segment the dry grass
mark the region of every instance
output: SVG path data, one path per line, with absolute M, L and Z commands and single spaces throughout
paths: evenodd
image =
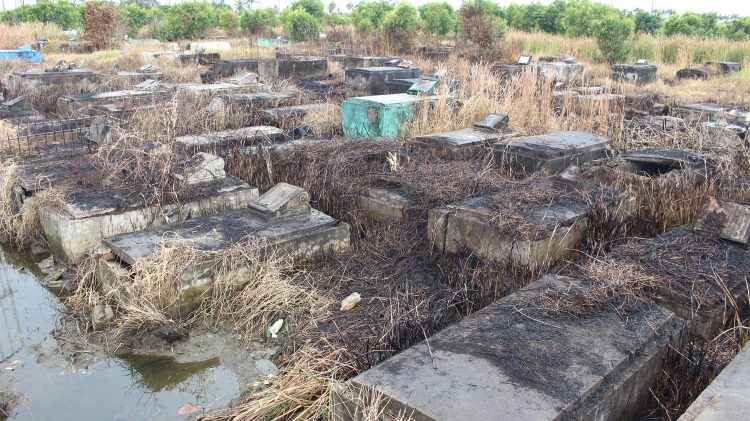
M 0 49 L 15 49 L 20 46 L 28 44 L 34 44 L 36 40 L 45 39 L 61 39 L 63 36 L 60 28 L 56 25 L 51 23 L 31 22 L 24 22 L 11 25 L 0 23 Z

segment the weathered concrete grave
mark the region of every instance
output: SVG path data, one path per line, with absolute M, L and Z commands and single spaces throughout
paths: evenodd
M 291 106 L 264 109 L 259 111 L 259 116 L 262 121 L 267 124 L 283 128 L 290 128 L 297 129 L 302 120 L 309 114 L 313 113 L 330 114 L 336 114 L 340 108 L 338 105 L 330 103 L 318 103 L 316 104 L 307 104 Z
M 685 127 L 686 125 L 684 119 L 678 117 L 668 116 L 652 116 L 636 116 L 631 119 L 626 121 L 626 126 L 631 129 L 635 129 L 657 131 L 666 131 Z
M 420 68 L 380 67 L 370 67 L 368 68 L 350 68 L 345 71 L 345 82 L 347 93 L 351 96 L 381 95 L 386 93 L 386 82 L 393 79 L 405 79 L 418 78 L 422 73 Z
M 181 222 L 187 219 L 214 214 L 228 210 L 246 207 L 259 194 L 257 189 L 238 179 L 224 176 L 222 159 L 219 170 L 193 165 L 184 179 L 186 185 L 175 192 L 166 191 L 160 204 L 145 203 L 141 194 L 127 187 L 113 187 L 93 189 L 71 187 L 65 196 L 63 204 L 58 208 L 44 208 L 40 214 L 42 230 L 54 254 L 59 258 L 72 263 L 79 261 L 85 254 L 99 247 L 102 239 L 122 234 L 130 233 Z M 213 161 L 205 160 L 204 164 L 213 165 Z
M 550 179 L 542 179 L 529 183 L 501 188 L 497 192 L 465 200 L 443 207 L 429 210 L 427 233 L 434 254 L 459 254 L 463 252 L 472 252 L 483 259 L 509 265 L 533 269 L 543 267 L 567 257 L 571 252 L 579 247 L 587 231 L 588 225 L 586 214 L 591 204 L 601 200 L 605 204 L 614 203 L 618 193 L 613 191 L 589 192 L 582 190 L 569 190 Z M 628 212 L 629 207 L 611 206 L 610 212 Z
M 714 121 L 702 122 L 699 127 L 699 131 L 702 139 L 705 146 L 724 147 L 740 147 L 746 137 L 748 129 L 744 126 L 730 123 L 722 117 L 719 121 Z
M 406 142 L 410 148 L 426 150 L 430 155 L 453 160 L 466 160 L 484 157 L 489 147 L 496 142 L 513 138 L 517 133 L 508 128 L 507 116 L 495 114 L 490 114 L 482 121 L 488 121 L 495 117 L 494 123 L 490 123 L 490 127 L 479 123 L 473 127 L 428 135 L 415 137 Z
M 387 67 L 395 60 L 400 60 L 400 57 L 392 56 L 357 56 L 335 55 L 330 57 L 334 62 L 342 63 L 345 69 L 356 68 L 383 67 Z
M 80 112 L 85 108 L 110 104 L 130 105 L 134 106 L 147 105 L 151 103 L 158 103 L 167 101 L 172 95 L 166 90 L 124 90 L 120 91 L 115 91 L 95 93 L 86 93 L 74 95 L 64 95 L 57 98 L 57 111 L 66 114 L 74 114 Z
M 216 111 L 228 109 L 231 111 L 249 111 L 261 109 L 288 106 L 292 105 L 299 100 L 297 95 L 291 93 L 273 92 L 260 92 L 262 93 L 238 94 L 231 94 L 214 98 L 211 103 L 210 107 Z
M 614 64 L 612 67 L 611 78 L 618 81 L 623 81 L 633 83 L 640 85 L 651 83 L 657 80 L 657 65 L 645 63 L 623 64 Z
M 39 113 L 28 100 L 25 96 L 18 96 L 18 97 L 11 99 L 0 104 L 0 120 L 7 120 L 12 124 L 16 124 L 41 118 Z
M 440 96 L 430 95 L 392 94 L 390 95 L 379 95 L 351 98 L 345 101 L 342 106 L 342 122 L 344 133 L 348 136 L 354 138 L 378 138 L 395 139 L 404 134 L 405 124 L 413 119 L 416 107 L 433 103 L 438 100 Z
M 386 188 L 375 187 L 364 189 L 361 193 L 357 195 L 357 210 L 362 211 L 370 217 L 379 222 L 388 223 L 402 220 L 410 216 L 418 214 L 421 210 L 418 204 L 408 195 L 395 188 Z
M 510 419 L 525 420 L 589 419 L 606 420 L 633 419 L 650 395 L 649 388 L 659 376 L 671 345 L 680 348 L 682 321 L 669 311 L 654 305 L 639 303 L 621 314 L 610 309 L 578 316 L 559 315 L 538 308 L 547 296 L 558 294 L 585 294 L 588 284 L 569 278 L 549 275 L 508 296 L 353 378 L 349 383 L 359 396 L 382 394 L 386 414 L 423 421 L 484 420 Z M 362 413 L 347 397 L 337 392 L 334 401 L 334 420 L 362 420 Z
M 711 66 L 718 67 L 723 74 L 727 74 L 735 72 L 738 72 L 742 70 L 742 64 L 737 62 L 725 62 L 713 61 L 709 61 L 704 64 L 707 66 Z
M 88 69 L 71 69 L 62 71 L 47 71 L 35 70 L 24 72 L 14 72 L 9 77 L 9 83 L 8 87 L 11 92 L 17 93 L 43 86 L 64 85 L 72 85 L 95 84 L 98 80 L 97 74 Z
M 622 156 L 624 162 L 618 166 L 618 171 L 625 172 L 648 177 L 657 177 L 676 172 L 683 172 L 687 171 L 692 173 L 701 175 L 701 178 L 707 178 L 713 173 L 717 165 L 714 159 L 707 155 L 677 149 L 661 148 L 645 148 L 640 150 L 634 151 L 627 153 Z
M 530 174 L 534 173 L 553 174 L 561 172 L 571 165 L 578 165 L 590 161 L 605 158 L 610 154 L 611 140 L 591 133 L 566 131 L 564 132 L 554 132 L 538 136 L 526 137 L 514 139 L 508 142 L 498 142 L 493 145 L 492 152 L 495 164 L 501 167 L 507 167 L 522 174 Z
M 550 62 L 540 61 L 535 64 L 538 73 L 541 77 L 554 80 L 557 85 L 576 85 L 582 83 L 585 68 L 583 64 L 574 62 Z
M 210 63 L 210 70 L 200 76 L 204 82 L 212 82 L 220 78 L 231 76 L 238 72 L 256 72 L 263 80 L 298 79 L 313 79 L 326 77 L 328 73 L 327 59 L 323 57 L 304 56 L 291 58 L 250 58 L 217 60 Z
M 731 110 L 727 107 L 718 104 L 700 103 L 695 103 L 679 106 L 674 108 L 673 113 L 677 116 L 689 121 L 699 121 L 716 120 L 717 115 L 726 113 Z
M 746 345 L 698 397 L 677 421 L 739 421 L 746 420 L 750 411 L 750 345 Z
M 176 87 L 179 92 L 185 92 L 197 98 L 209 97 L 213 96 L 240 93 L 255 93 L 268 92 L 271 88 L 267 85 L 262 83 L 248 84 L 222 83 L 211 83 L 205 84 L 188 83 L 184 84 L 178 84 Z
M 192 135 L 177 137 L 175 143 L 176 150 L 180 153 L 189 155 L 200 152 L 209 152 L 224 157 L 229 153 L 235 151 L 242 151 L 246 148 L 252 146 L 273 144 L 285 140 L 284 132 L 279 128 L 267 126 L 255 126 L 236 129 L 234 129 L 198 135 Z
M 164 246 L 172 245 L 187 246 L 203 250 L 215 250 L 227 247 L 251 237 L 267 241 L 267 247 L 286 254 L 298 262 L 317 258 L 329 253 L 338 253 L 350 248 L 350 225 L 338 221 L 309 206 L 309 195 L 305 190 L 284 183 L 280 183 L 250 203 L 248 208 L 232 210 L 222 213 L 194 218 L 178 224 L 152 230 L 116 236 L 103 241 L 121 262 L 131 265 L 139 259 L 146 259 L 154 255 Z M 189 266 L 181 276 L 182 309 L 195 308 L 212 285 L 213 264 L 204 262 Z M 101 278 L 118 279 L 117 265 L 102 263 Z
M 750 254 L 736 245 L 708 234 L 696 233 L 691 225 L 684 225 L 654 238 L 622 244 L 612 249 L 605 261 L 617 267 L 631 265 L 639 272 L 652 277 L 654 281 L 649 286 L 649 296 L 662 306 L 688 321 L 690 332 L 709 340 L 719 333 L 727 321 L 733 320 L 737 311 L 746 311 L 748 304 L 746 277 L 750 267 Z
M 123 71 L 122 71 L 115 73 L 116 78 L 124 80 L 129 81 L 135 84 L 149 79 L 158 80 L 162 79 L 164 75 L 163 73 L 154 71 L 154 72 Z
M 704 201 L 697 213 L 694 222 L 694 231 L 703 232 L 738 244 L 745 247 L 750 246 L 750 207 L 742 204 L 721 200 L 714 197 L 707 197 Z
M 190 65 L 196 66 L 202 64 L 209 63 L 221 59 L 221 55 L 217 52 L 211 53 L 207 53 L 188 53 L 178 54 L 177 59 L 181 65 L 185 66 Z

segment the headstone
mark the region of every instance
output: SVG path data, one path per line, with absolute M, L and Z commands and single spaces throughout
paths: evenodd
M 156 66 L 153 64 L 146 64 L 146 65 L 139 67 L 137 70 L 138 73 L 156 73 Z
M 422 79 L 412 85 L 407 91 L 408 94 L 412 94 L 414 95 L 418 94 L 433 95 L 440 84 L 440 80 L 430 79 Z
M 269 222 L 307 217 L 311 211 L 311 207 L 309 203 L 310 197 L 309 193 L 302 188 L 285 183 L 278 183 L 257 199 L 249 204 L 249 209 L 266 221 Z
M 188 185 L 193 185 L 212 181 L 214 180 L 226 178 L 226 174 L 224 168 L 225 163 L 223 159 L 217 156 L 202 152 L 195 155 L 186 161 L 181 171 L 174 174 L 174 177 Z
M 480 121 L 474 124 L 475 128 L 487 131 L 491 131 L 495 132 L 507 128 L 509 123 L 509 116 L 505 114 L 501 114 L 489 113 L 483 117 Z
M 257 74 L 253 72 L 247 72 L 239 75 L 228 80 L 228 83 L 231 83 L 241 85 L 250 84 L 254 84 L 258 83 L 259 79 Z
M 705 199 L 700 208 L 696 216 L 694 223 L 694 230 L 705 233 L 747 246 L 750 245 L 750 207 L 737 203 L 720 200 L 710 196 Z
M 136 90 L 149 91 L 156 89 L 159 85 L 159 82 L 155 80 L 151 79 L 147 79 L 147 80 L 141 82 L 133 86 Z

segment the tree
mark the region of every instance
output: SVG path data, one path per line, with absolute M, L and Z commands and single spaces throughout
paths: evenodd
M 451 5 L 445 2 L 439 3 L 428 3 L 419 7 L 419 15 L 422 21 L 422 25 L 426 33 L 439 36 L 445 36 L 455 29 L 457 21 L 457 17 L 456 13 Z
M 329 14 L 333 14 L 336 9 L 336 5 L 335 1 L 330 1 L 328 4 L 328 12 Z
M 626 59 L 629 53 L 626 42 L 632 35 L 635 28 L 635 22 L 630 18 L 625 17 L 618 13 L 612 12 L 592 22 L 591 26 L 593 34 L 597 40 L 597 44 L 605 59 L 610 62 Z
M 108 3 L 96 1 L 86 3 L 84 15 L 85 25 L 84 39 L 91 43 L 94 49 L 103 49 L 108 47 L 111 43 L 111 39 L 114 34 L 117 25 L 118 11 L 116 6 L 112 3 Z
M 408 3 L 400 3 L 397 7 L 388 12 L 383 19 L 383 30 L 388 39 L 397 50 L 404 51 L 408 50 L 413 46 L 414 34 L 418 28 L 418 16 L 416 8 Z
M 189 3 L 180 3 L 169 8 L 165 19 L 161 26 L 155 31 L 155 35 L 161 39 L 171 40 L 182 39 L 196 39 L 204 37 L 207 30 L 216 24 L 214 9 L 210 4 L 206 3 L 191 2 Z
M 320 27 L 320 21 L 304 9 L 299 8 L 291 10 L 287 9 L 282 16 L 282 21 L 285 33 L 294 41 L 298 41 L 313 40 L 318 38 Z
M 240 25 L 240 16 L 231 9 L 227 8 L 221 8 L 217 13 L 217 22 L 219 27 L 227 34 L 233 34 L 239 29 Z
M 293 10 L 298 9 L 304 10 L 309 14 L 314 17 L 320 19 L 325 15 L 325 11 L 323 3 L 321 0 L 296 0 L 290 5 L 289 9 Z
M 655 35 L 664 22 L 661 14 L 646 11 L 638 9 L 634 12 L 633 16 L 635 24 L 635 31 L 639 33 L 645 33 Z
M 120 13 L 121 21 L 127 25 L 129 29 L 128 35 L 132 38 L 137 37 L 139 30 L 151 22 L 151 16 L 149 11 L 134 3 L 127 3 L 120 6 Z
M 375 1 L 371 2 L 358 3 L 354 8 L 352 12 L 352 22 L 354 25 L 356 31 L 361 33 L 376 30 L 381 27 L 382 21 L 386 14 L 393 9 L 393 5 L 386 1 Z
M 276 10 L 272 8 L 264 8 L 266 9 L 248 10 L 243 13 L 240 20 L 240 26 L 244 32 L 257 35 L 262 34 L 272 34 L 275 27 L 279 25 L 279 19 Z
M 504 37 L 507 27 L 506 22 L 494 13 L 497 7 L 496 5 L 487 0 L 470 0 L 463 4 L 459 12 L 461 21 L 460 22 L 462 35 L 468 40 L 482 47 L 490 47 Z
M 734 18 L 728 26 L 727 31 L 727 35 L 729 39 L 740 41 L 745 41 L 750 39 L 750 17 Z
M 679 34 L 688 35 L 699 35 L 703 21 L 702 23 L 701 17 L 697 13 L 687 12 L 682 15 L 674 14 L 664 23 L 663 32 L 665 36 L 671 36 Z

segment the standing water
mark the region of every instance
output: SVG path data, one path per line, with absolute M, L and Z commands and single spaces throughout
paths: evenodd
M 231 400 L 239 395 L 240 385 L 237 376 L 222 365 L 218 357 L 202 361 L 181 363 L 172 357 L 140 355 L 95 358 L 87 351 L 61 352 L 58 341 L 52 334 L 59 321 L 63 307 L 59 298 L 40 284 L 41 272 L 35 264 L 40 260 L 32 256 L 15 254 L 3 249 L 0 253 L 0 391 L 9 384 L 10 390 L 19 396 L 9 419 L 26 420 L 168 420 L 185 418 L 185 405 L 197 405 L 206 411 L 227 406 Z

